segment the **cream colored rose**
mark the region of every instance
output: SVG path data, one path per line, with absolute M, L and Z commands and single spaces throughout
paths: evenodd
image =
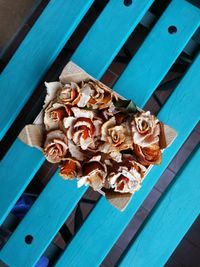
M 105 142 L 106 143 L 102 145 L 101 150 L 102 152 L 106 153 L 110 153 L 112 158 L 116 160 L 116 161 L 120 161 L 121 156 L 120 151 L 125 150 L 132 148 L 132 142 L 130 130 L 129 125 L 127 122 L 122 123 L 119 125 L 116 124 L 116 119 L 114 116 L 102 125 L 101 132 L 101 140 Z
M 107 178 L 110 187 L 114 189 L 114 191 L 122 193 L 134 193 L 134 192 L 139 190 L 141 186 L 141 183 L 146 171 L 146 168 L 142 165 L 135 161 L 132 155 L 123 155 L 122 163 L 120 163 L 119 167 L 115 170 L 110 173 Z
M 142 147 L 148 147 L 159 142 L 159 137 L 160 131 L 159 120 L 153 115 L 151 115 L 149 111 L 145 112 L 141 112 L 134 116 L 132 121 L 131 123 L 132 129 L 133 143 Z
M 45 142 L 43 151 L 46 158 L 49 162 L 54 163 L 58 163 L 62 161 L 65 157 L 68 151 L 67 139 L 65 135 L 62 131 L 58 130 L 54 130 L 56 131 L 52 131 L 47 134 L 46 140 Z
M 100 156 L 95 156 L 89 161 L 85 163 L 84 164 L 82 168 L 83 177 L 80 178 L 78 182 L 78 187 L 80 187 L 83 185 L 90 185 L 95 191 L 99 190 L 103 187 L 105 182 L 105 178 L 107 174 L 107 169 L 105 164 L 101 163 L 101 156 L 99 155 Z
M 74 144 L 81 147 L 84 151 L 85 150 L 91 147 L 93 150 L 95 147 L 95 143 L 98 138 L 99 135 L 100 137 L 100 129 L 102 124 L 102 120 L 100 119 L 95 118 L 94 112 L 73 107 L 72 109 L 74 116 L 72 117 L 64 118 L 64 121 L 63 121 L 65 129 L 66 129 L 67 137 L 69 140 L 73 140 Z

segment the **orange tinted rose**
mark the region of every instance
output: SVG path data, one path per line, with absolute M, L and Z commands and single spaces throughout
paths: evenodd
M 43 151 L 46 158 L 49 162 L 54 163 L 58 163 L 62 161 L 66 155 L 68 151 L 67 139 L 65 135 L 62 131 L 58 130 L 54 130 L 56 131 L 52 131 L 47 134 L 46 140 L 45 142 Z
M 79 176 L 80 176 L 81 169 L 81 165 L 80 162 L 72 158 L 66 158 L 63 164 L 60 169 L 60 174 L 63 178 L 67 179 L 71 179 L 76 178 Z
M 62 123 L 63 118 L 68 116 L 68 114 L 71 114 L 67 108 L 67 107 L 62 104 L 58 103 L 51 102 L 47 107 L 44 112 L 44 122 L 46 130 L 54 130 L 59 129 Z
M 133 193 L 138 190 L 141 186 L 142 178 L 143 178 L 146 171 L 146 168 L 140 164 L 136 162 L 132 155 L 123 155 L 122 162 L 123 163 L 120 163 L 118 168 L 110 173 L 108 176 L 108 181 L 110 185 L 111 188 L 114 188 L 114 191 L 124 193 Z
M 131 123 L 132 129 L 133 143 L 142 147 L 148 147 L 159 142 L 160 127 L 158 119 L 153 115 L 151 115 L 149 111 L 145 112 L 141 112 L 134 116 L 132 121 Z
M 101 158 L 101 156 L 95 156 L 88 162 L 87 162 L 84 164 L 82 169 L 83 175 L 78 182 L 78 185 L 79 187 L 83 185 L 89 185 L 95 190 L 100 190 L 103 186 L 105 182 L 105 178 L 107 173 L 106 166 L 106 165 L 100 162 Z
M 90 107 L 93 109 L 100 109 L 100 110 L 108 107 L 110 104 L 112 100 L 112 94 L 108 88 L 104 85 L 98 81 L 92 81 L 91 79 L 91 81 L 83 83 L 82 84 L 80 91 L 79 96 L 74 103 L 79 107 L 86 107 L 84 106 Z
M 74 144 L 81 147 L 84 151 L 85 150 L 89 148 L 95 148 L 95 142 L 98 138 L 99 135 L 100 137 L 100 130 L 102 122 L 100 119 L 96 119 L 93 112 L 92 111 L 84 110 L 79 109 L 74 107 L 72 110 L 74 114 L 74 117 L 69 117 L 64 119 L 64 126 L 67 132 L 67 136 L 69 140 L 73 140 Z

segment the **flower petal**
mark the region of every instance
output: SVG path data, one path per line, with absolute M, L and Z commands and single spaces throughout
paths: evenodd
M 72 142 L 74 141 L 69 141 L 68 143 L 69 151 L 72 157 L 76 158 L 77 160 L 82 161 L 86 159 L 87 157 L 87 155 L 81 151 L 80 147 L 79 147 Z
M 80 93 L 80 97 L 78 103 L 77 102 L 78 107 L 85 107 L 88 102 L 90 98 L 90 96 L 92 92 L 91 88 L 89 86 L 85 86 L 81 88 Z
M 82 109 L 76 107 L 72 107 L 72 111 L 73 111 L 75 117 L 80 118 L 80 117 L 93 119 L 94 115 L 95 114 L 91 111 Z

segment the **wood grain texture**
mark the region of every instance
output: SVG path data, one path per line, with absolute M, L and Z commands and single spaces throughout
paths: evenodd
M 171 146 L 171 147 L 164 151 L 162 164 L 153 168 L 152 169 L 144 180 L 142 188 L 133 197 L 131 202 L 123 213 L 119 213 L 116 209 L 109 205 L 105 199 L 101 199 L 97 204 L 80 230 L 67 248 L 57 264 L 56 267 L 67 266 L 99 266 L 99 265 L 122 233 L 135 213 L 141 205 L 169 163 L 186 139 L 200 118 L 199 107 L 200 96 L 198 86 L 200 82 L 200 76 L 198 75 L 200 66 L 200 54 L 186 75 L 169 99 L 159 114 L 159 118 L 163 121 L 172 126 L 178 131 L 179 135 Z M 98 249 L 93 250 L 94 244 L 97 244 Z M 87 243 L 83 241 L 87 239 Z
M 200 154 L 200 150 L 199 148 L 193 156 L 177 176 L 175 182 L 164 196 L 149 220 L 138 237 L 131 247 L 120 265 L 121 267 L 125 267 L 134 265 L 138 267 L 141 266 L 163 266 L 166 262 L 193 222 L 199 214 L 200 205 L 199 201 L 200 179 L 200 168 L 197 167 L 199 163 Z
M 92 0 L 67 1 L 63 0 L 52 0 L 47 6 L 22 43 L 0 76 L 0 97 L 1 101 L 0 112 L 2 115 L 0 122 L 0 138 L 1 140 L 22 108 L 45 73 L 51 65 L 61 50 L 92 3 Z

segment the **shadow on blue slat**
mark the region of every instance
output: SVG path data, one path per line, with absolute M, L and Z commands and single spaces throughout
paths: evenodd
M 128 252 L 125 256 L 120 265 L 122 267 L 130 266 L 132 264 L 138 267 L 149 266 L 149 267 L 160 266 L 164 266 L 164 265 L 196 218 L 199 214 L 200 206 L 199 198 L 200 184 L 200 168 L 197 167 L 199 163 L 200 155 L 199 145 L 195 152 L 191 156 L 177 176 L 175 180 L 161 200 L 150 218 L 134 242 L 129 248 Z

